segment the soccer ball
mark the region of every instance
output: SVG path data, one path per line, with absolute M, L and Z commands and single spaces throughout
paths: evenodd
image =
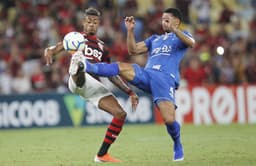
M 77 32 L 71 32 L 67 33 L 64 37 L 63 42 L 63 46 L 66 51 L 83 51 L 85 47 L 85 39 L 83 35 L 81 33 Z

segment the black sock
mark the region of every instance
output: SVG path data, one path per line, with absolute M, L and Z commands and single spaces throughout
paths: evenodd
M 77 74 L 77 78 L 76 85 L 81 88 L 82 88 L 85 82 L 85 74 L 83 70 L 84 68 L 84 64 L 81 62 L 79 62 L 79 68 Z
M 102 156 L 106 154 L 110 146 L 111 145 L 105 142 L 103 142 L 99 151 L 97 155 L 100 156 Z
M 115 118 L 114 117 L 109 125 L 105 135 L 105 137 L 101 147 L 97 155 L 100 156 L 102 156 L 106 154 L 107 153 L 110 146 L 114 141 L 115 143 L 115 141 L 122 129 L 123 123 L 124 125 L 124 120 L 119 119 Z

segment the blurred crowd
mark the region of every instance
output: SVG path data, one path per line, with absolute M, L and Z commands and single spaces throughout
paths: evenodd
M 181 28 L 187 30 L 192 33 L 197 42 L 196 47 L 189 50 L 180 67 L 182 83 L 181 86 L 226 85 L 256 84 L 256 1 L 252 0 L 148 0 L 146 4 L 144 0 L 26 0 L 0 0 L 0 94 L 12 94 L 46 92 L 50 91 L 63 92 L 67 92 L 68 69 L 70 56 L 64 51 L 55 56 L 54 63 L 50 66 L 46 66 L 43 56 L 44 49 L 49 46 L 53 45 L 62 40 L 63 36 L 70 31 L 83 31 L 82 22 L 85 9 L 92 6 L 100 10 L 102 14 L 102 21 L 97 34 L 99 38 L 105 42 L 109 49 L 111 55 L 112 61 L 122 61 L 136 63 L 142 66 L 145 65 L 147 55 L 141 55 L 132 57 L 128 55 L 126 44 L 126 31 L 123 20 L 125 16 L 133 15 L 136 19 L 136 24 L 135 33 L 136 41 L 140 41 L 154 33 L 158 34 L 163 33 L 161 27 L 161 16 L 164 9 L 171 6 L 180 8 L 184 17 Z

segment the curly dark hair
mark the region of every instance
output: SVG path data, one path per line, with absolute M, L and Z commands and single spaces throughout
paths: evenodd
M 91 15 L 100 17 L 101 14 L 100 13 L 97 9 L 91 7 L 85 10 L 85 16 Z

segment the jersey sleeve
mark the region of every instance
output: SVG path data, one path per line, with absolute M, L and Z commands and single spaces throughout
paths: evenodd
M 155 35 L 153 35 L 148 38 L 144 40 L 144 42 L 146 45 L 146 46 L 150 52 L 151 48 L 152 44 L 151 44 L 153 40 L 158 36 Z
M 183 31 L 184 34 L 192 38 L 193 38 L 192 34 L 187 31 Z
M 184 34 L 191 38 L 193 38 L 192 34 L 187 31 L 183 31 Z M 183 48 L 187 48 L 188 46 L 184 43 L 182 41 L 182 46 Z

